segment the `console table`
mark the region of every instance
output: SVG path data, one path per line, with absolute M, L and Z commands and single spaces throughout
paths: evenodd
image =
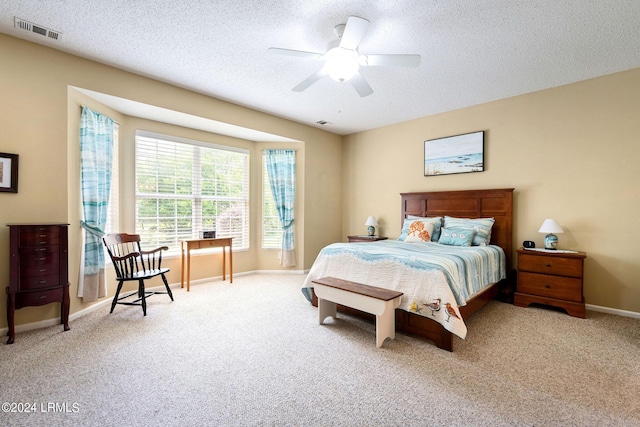
M 218 247 L 222 247 L 222 274 L 223 280 L 226 280 L 226 255 L 225 248 L 228 247 L 229 257 L 229 271 L 230 283 L 233 283 L 232 273 L 233 269 L 232 264 L 232 238 L 215 238 L 199 239 L 181 240 L 181 288 L 184 287 L 186 272 L 186 279 L 187 291 L 190 291 L 190 254 L 192 250 L 213 248 Z

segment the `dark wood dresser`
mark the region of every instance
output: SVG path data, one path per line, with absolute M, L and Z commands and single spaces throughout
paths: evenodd
M 567 253 L 563 252 L 556 253 L 517 249 L 518 259 L 517 292 L 514 297 L 514 305 L 524 307 L 532 303 L 536 303 L 563 308 L 571 316 L 585 318 L 585 304 L 583 294 L 583 266 L 586 256 L 584 252 Z
M 39 306 L 56 302 L 61 304 L 61 322 L 64 326 L 64 331 L 69 330 L 68 320 L 70 307 L 68 272 L 68 224 L 56 223 L 44 223 L 42 224 L 8 224 L 10 231 L 10 281 L 7 290 L 7 314 L 9 333 L 7 344 L 13 343 L 15 338 L 14 317 L 15 310 L 29 306 Z

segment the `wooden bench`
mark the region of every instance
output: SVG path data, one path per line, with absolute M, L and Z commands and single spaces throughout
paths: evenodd
M 337 304 L 353 308 L 376 315 L 376 345 L 379 349 L 387 337 L 395 339 L 395 310 L 400 304 L 403 293 L 396 291 L 367 285 L 331 277 L 326 277 L 319 279 L 313 280 L 315 293 L 318 299 L 319 324 L 322 324 L 326 317 L 337 318 Z

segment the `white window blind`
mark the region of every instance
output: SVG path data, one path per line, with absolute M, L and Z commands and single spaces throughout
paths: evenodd
M 262 176 L 263 187 L 262 185 L 262 248 L 267 249 L 280 249 L 282 246 L 282 239 L 283 233 L 276 209 L 275 203 L 271 189 L 266 162 L 266 157 L 263 153 L 262 164 L 263 173 Z
M 179 250 L 179 241 L 198 237 L 201 230 L 215 230 L 217 237 L 233 237 L 233 249 L 247 249 L 249 245 L 249 155 L 248 151 L 231 147 L 218 146 L 184 139 L 137 132 L 136 137 L 136 233 L 141 234 L 141 240 L 150 246 L 167 246 L 172 250 Z

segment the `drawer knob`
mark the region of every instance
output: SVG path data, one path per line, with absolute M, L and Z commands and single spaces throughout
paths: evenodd
M 551 267 L 551 264 L 549 263 L 546 264 L 547 267 Z
M 551 289 L 551 285 L 549 284 L 545 284 L 545 288 L 549 289 L 550 287 Z

